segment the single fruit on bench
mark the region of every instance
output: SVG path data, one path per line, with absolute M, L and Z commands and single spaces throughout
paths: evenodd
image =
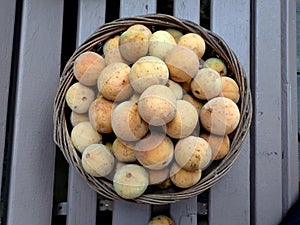
M 135 62 L 132 66 L 129 75 L 130 84 L 136 92 L 141 93 L 147 88 L 153 85 L 158 84 L 166 84 L 168 81 L 169 77 L 169 73 L 167 65 L 159 58 L 152 56 L 144 56 Z
M 102 144 L 92 144 L 87 147 L 83 152 L 81 161 L 83 167 L 86 172 L 93 176 L 98 177 L 102 177 L 106 176 L 113 170 L 114 166 L 115 160 L 111 152 L 108 148 L 108 147 Z
M 149 225 L 175 225 L 174 221 L 169 217 L 164 215 L 160 215 L 156 216 L 152 218 L 151 219 L 148 224 Z
M 210 146 L 206 140 L 202 138 L 193 136 L 190 136 L 179 140 L 176 144 L 174 153 L 177 164 L 182 168 L 188 171 L 203 170 L 208 166 L 212 159 L 212 151 Z
M 203 68 L 199 70 L 197 74 L 194 78 L 191 83 L 191 89 L 194 96 L 199 99 L 203 100 L 207 100 L 217 96 L 221 93 L 222 85 L 222 81 L 220 76 L 215 70 L 208 68 Z
M 199 59 L 204 55 L 206 49 L 206 45 L 204 39 L 198 34 L 192 33 L 188 33 L 184 35 L 178 40 L 178 45 L 186 46 L 193 50 L 195 52 Z
M 148 173 L 145 168 L 139 165 L 135 164 L 127 164 L 117 169 L 113 178 L 113 186 L 117 194 L 121 197 L 125 199 L 132 199 L 136 198 L 140 196 L 144 193 L 148 186 L 149 182 L 149 178 Z
M 139 59 L 140 58 L 147 55 L 148 51 L 149 44 L 148 42 L 148 38 L 144 33 L 143 31 L 131 29 L 132 30 L 127 30 L 122 33 L 119 40 L 119 49 L 122 56 L 124 58 L 131 63 L 133 63 Z
M 210 68 L 215 70 L 216 71 L 222 76 L 228 75 L 227 74 L 227 68 L 225 64 L 222 60 L 218 58 L 212 57 L 213 58 L 209 58 L 206 60 L 205 61 L 204 65 Z
M 138 102 L 138 111 L 142 118 L 148 123 L 152 125 L 157 126 L 164 125 L 169 122 L 175 117 L 176 113 L 176 98 L 173 92 L 167 87 L 163 85 L 153 85 L 146 89 L 141 95 Z
M 137 141 L 141 139 L 141 138 L 145 136 L 148 130 L 148 124 L 143 120 L 138 112 L 138 107 L 137 102 L 131 101 L 125 101 L 116 106 L 117 107 L 113 110 L 112 117 L 112 128 L 116 136 L 122 140 L 127 141 Z
M 215 97 L 204 104 L 201 110 L 200 115 L 200 119 L 201 123 L 205 129 L 211 133 L 218 135 L 223 135 L 232 133 L 238 125 L 240 120 L 240 112 L 238 106 L 231 99 L 224 97 Z
M 105 66 L 105 61 L 103 57 L 95 52 L 88 51 L 79 55 L 74 62 L 74 75 L 78 81 L 82 84 L 87 86 L 91 86 L 96 85 L 97 81 L 97 79 L 99 75 Z
M 74 127 L 71 132 L 71 139 L 74 146 L 79 152 L 83 152 L 85 148 L 92 144 L 96 144 L 102 141 L 102 135 L 97 132 L 92 126 L 90 122 L 81 122 Z
M 197 111 L 194 106 L 190 103 L 184 100 L 177 100 L 177 107 L 176 114 L 173 120 L 172 120 L 166 125 L 167 129 L 167 134 L 171 137 L 177 139 L 184 138 L 192 134 L 198 123 L 198 115 Z
M 113 101 L 121 101 L 126 99 L 130 97 L 132 93 L 132 88 L 130 84 L 129 77 L 130 68 L 127 64 L 123 63 L 113 63 L 108 65 L 107 65 L 102 71 L 99 77 L 98 78 L 97 84 L 99 92 L 107 99 Z
M 176 82 L 185 82 L 190 80 L 197 74 L 199 67 L 199 61 L 197 55 L 190 48 L 183 46 L 177 46 L 175 47 L 169 51 L 165 58 L 165 61 L 168 67 L 170 74 L 170 79 L 171 79 Z
M 78 82 L 76 82 L 67 89 L 66 96 L 65 95 L 67 105 L 69 106 L 71 110 L 77 113 L 82 114 L 87 112 L 90 105 L 93 101 L 95 98 L 95 94 L 92 88 L 84 86 Z
M 167 166 L 168 166 L 171 161 L 173 157 L 174 147 L 173 143 L 169 137 L 168 137 L 163 133 L 156 132 L 152 132 L 151 134 L 142 139 L 136 143 L 135 148 L 135 153 L 136 157 L 140 164 L 149 169 L 158 170 L 162 169 Z
M 102 96 L 100 96 L 92 102 L 89 108 L 88 115 L 89 113 L 89 119 L 94 129 L 100 133 L 111 133 L 112 131 L 111 118 L 112 112 L 114 105 L 114 103 L 106 99 Z
M 170 178 L 173 184 L 178 187 L 181 188 L 186 188 L 190 187 L 194 185 L 200 180 L 202 172 L 201 170 L 188 171 L 178 166 L 176 162 L 173 162 L 173 163 L 170 170 Z

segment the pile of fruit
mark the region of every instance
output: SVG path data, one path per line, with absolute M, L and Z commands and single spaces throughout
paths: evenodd
M 146 26 L 139 24 L 135 24 L 120 34 L 109 38 L 103 44 L 103 55 L 93 50 L 82 53 L 74 60 L 73 70 L 76 81 L 68 89 L 66 93 L 66 102 L 71 111 L 70 121 L 72 125 L 71 138 L 73 144 L 80 156 L 83 169 L 92 176 L 110 179 L 117 194 L 126 199 L 132 199 L 141 196 L 149 186 L 160 188 L 171 185 L 176 188 L 188 188 L 196 184 L 201 178 L 202 171 L 208 167 L 213 160 L 219 160 L 225 157 L 230 148 L 230 140 L 229 135 L 237 128 L 240 118 L 240 113 L 238 105 L 239 97 L 239 88 L 235 80 L 227 75 L 228 69 L 222 59 L 215 57 L 202 58 L 207 50 L 205 40 L 197 33 L 187 33 L 171 28 L 152 31 Z

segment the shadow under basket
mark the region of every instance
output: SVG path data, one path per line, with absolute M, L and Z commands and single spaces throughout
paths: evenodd
M 213 162 L 209 167 L 204 170 L 200 181 L 192 187 L 184 189 L 173 187 L 163 190 L 158 190 L 154 188 L 147 188 L 144 194 L 137 198 L 128 200 L 133 202 L 151 204 L 166 204 L 189 198 L 200 194 L 211 187 L 225 175 L 229 171 L 236 160 L 240 152 L 242 144 L 249 130 L 252 117 L 252 102 L 250 88 L 243 69 L 235 54 L 219 36 L 191 21 L 176 18 L 172 16 L 163 14 L 154 14 L 150 15 L 122 18 L 106 24 L 100 27 L 82 44 L 78 47 L 68 61 L 62 73 L 54 104 L 54 140 L 63 153 L 68 163 L 78 171 L 92 189 L 108 199 L 116 200 L 121 198 L 115 191 L 111 180 L 104 178 L 97 178 L 86 173 L 81 164 L 81 155 L 73 146 L 70 136 L 71 127 L 69 119 L 70 110 L 65 100 L 65 96 L 68 89 L 76 80 L 73 71 L 73 65 L 76 58 L 85 51 L 96 51 L 100 54 L 103 54 L 103 45 L 105 41 L 114 36 L 119 35 L 129 27 L 135 24 L 141 24 L 146 26 L 153 32 L 157 30 L 171 28 L 179 30 L 183 33 L 195 33 L 200 35 L 206 42 L 206 54 L 201 58 L 218 57 L 224 61 L 228 70 L 228 76 L 232 77 L 238 84 L 240 92 L 240 98 L 238 104 L 240 112 L 240 121 L 234 132 L 230 134 L 231 147 L 228 153 L 223 159 Z

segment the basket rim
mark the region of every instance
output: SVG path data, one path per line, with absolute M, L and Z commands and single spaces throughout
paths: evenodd
M 54 108 L 53 117 L 54 129 L 53 138 L 55 143 L 59 147 L 68 163 L 73 166 L 86 181 L 90 187 L 103 196 L 112 200 L 123 199 L 114 192 L 113 185 L 104 178 L 96 178 L 86 173 L 83 169 L 77 151 L 72 144 L 70 136 L 67 129 L 68 125 L 65 112 L 66 103 L 65 96 L 67 89 L 72 83 L 74 76 L 72 67 L 77 56 L 83 52 L 90 50 L 110 37 L 123 31 L 132 25 L 138 23 L 147 26 L 152 26 L 172 28 L 176 28 L 188 32 L 196 33 L 202 36 L 207 44 L 226 62 L 235 77 L 240 89 L 240 109 L 241 119 L 234 133 L 229 152 L 226 157 L 219 161 L 216 167 L 208 173 L 195 185 L 189 188 L 178 190 L 168 193 L 146 193 L 139 197 L 134 199 L 126 200 L 138 203 L 155 204 L 165 204 L 172 203 L 192 197 L 202 193 L 211 187 L 223 177 L 232 167 L 241 152 L 241 146 L 250 128 L 253 110 L 251 93 L 248 80 L 244 70 L 233 51 L 220 36 L 209 30 L 191 21 L 164 14 L 149 14 L 144 15 L 120 18 L 108 23 L 106 23 L 96 29 L 74 52 L 67 62 L 61 75 L 56 95 L 54 101 Z

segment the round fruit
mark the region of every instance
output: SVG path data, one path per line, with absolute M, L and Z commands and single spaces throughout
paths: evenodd
M 77 125 L 78 123 L 86 121 L 89 121 L 88 115 L 86 114 L 81 114 L 75 113 L 73 110 L 70 115 L 70 121 L 73 127 Z
M 131 146 L 123 144 L 119 139 L 115 139 L 114 143 L 113 141 L 112 150 L 113 154 L 118 161 L 127 163 L 131 162 L 135 162 L 136 160 L 134 149 L 134 145 Z
M 177 100 L 178 100 L 182 99 L 183 95 L 183 90 L 182 88 L 178 83 L 171 80 L 168 80 L 167 84 L 165 85 L 170 88 L 174 94 Z
M 109 39 L 104 43 L 103 48 L 104 58 L 107 65 L 113 63 L 120 62 L 128 64 L 126 63 L 128 63 L 121 55 L 119 49 L 119 41 L 120 37 L 119 35 L 114 36 L 114 37 Z
M 130 68 L 127 64 L 123 63 L 114 63 L 107 65 L 102 71 L 98 79 L 97 84 L 99 92 L 107 99 L 113 101 L 121 101 L 126 99 L 130 97 L 132 93 L 132 89 L 130 84 L 129 77 Z
M 128 61 L 132 63 L 136 61 L 140 58 L 147 55 L 148 51 L 149 44 L 148 43 L 148 38 L 143 31 L 131 29 L 132 30 L 127 30 L 122 33 L 119 40 L 119 49 L 122 56 L 123 57 Z
M 89 119 L 94 129 L 101 133 L 111 133 L 112 131 L 111 119 L 112 111 L 114 106 L 113 102 L 106 100 L 103 96 L 99 97 L 93 101 L 89 108 Z
M 228 77 L 221 77 L 222 81 L 222 89 L 220 94 L 218 95 L 221 96 L 226 97 L 232 100 L 236 103 L 239 101 L 240 96 L 239 92 L 239 88 L 236 82 L 232 78 Z
M 85 171 L 91 175 L 97 177 L 101 177 L 106 176 L 113 170 L 114 166 L 114 162 L 115 160 L 112 154 L 108 148 L 108 147 L 102 144 L 92 144 L 87 147 L 83 152 L 81 162 L 82 160 L 82 165 Z
M 156 216 L 152 218 L 151 219 L 148 224 L 149 225 L 175 225 L 174 221 L 171 218 L 164 215 L 160 215 Z
M 232 100 L 225 97 L 217 97 L 212 99 L 205 103 L 201 110 L 200 115 L 200 119 L 201 123 L 205 129 L 211 133 L 218 135 L 223 135 L 232 133 L 237 127 L 240 120 L 240 114 L 238 106 Z
M 149 124 L 157 126 L 164 125 L 169 122 L 175 117 L 176 113 L 176 98 L 173 92 L 167 87 L 163 85 L 153 85 L 148 88 L 142 93 L 138 102 L 138 111 L 142 118 Z
M 146 135 L 146 134 L 148 130 L 148 124 L 144 121 L 143 120 L 138 112 L 138 107 L 137 102 L 131 101 L 125 101 L 116 106 L 117 107 L 113 110 L 112 117 L 112 128 L 117 137 L 125 141 L 135 141 L 139 140 Z
M 228 136 L 228 135 L 221 136 L 212 134 L 210 134 L 203 133 L 199 136 L 205 139 L 209 144 L 212 150 L 212 159 L 214 160 L 218 160 L 223 158 L 228 154 L 230 147 L 230 140 Z
M 134 164 L 128 164 L 123 166 L 122 166 L 118 169 L 117 170 L 113 178 L 113 186 L 115 190 L 118 195 L 125 199 L 132 199 L 136 198 L 140 196 L 144 193 L 147 188 L 149 183 L 149 179 L 148 172 L 141 166 Z
M 85 113 L 87 112 L 90 105 L 95 98 L 95 94 L 93 90 L 93 89 L 90 88 L 83 85 L 78 82 L 75 83 L 69 87 L 66 93 L 66 100 L 67 104 L 70 108 L 73 111 L 80 114 Z
M 176 46 L 176 42 L 172 35 L 166 31 L 162 30 L 157 30 L 159 31 L 154 32 L 151 37 L 149 41 L 149 55 L 158 57 L 159 58 L 163 60 L 165 59 L 171 49 Z
M 79 152 L 83 152 L 85 148 L 92 144 L 96 144 L 102 141 L 102 137 L 92 126 L 90 122 L 81 122 L 74 127 L 71 132 L 71 139 L 74 146 Z
M 213 58 L 209 58 L 206 60 L 205 61 L 204 65 L 212 69 L 213 69 L 218 72 L 221 76 L 223 76 L 227 75 L 227 70 L 226 66 L 222 60 L 218 58 L 212 57 Z
M 150 39 L 150 38 L 152 35 L 152 33 L 150 29 L 144 25 L 140 24 L 136 24 L 131 26 L 126 30 L 135 30 L 143 32 L 148 39 Z
M 180 31 L 176 29 L 172 28 L 169 28 L 165 30 L 170 33 L 172 35 L 176 42 L 177 43 L 181 36 L 182 38 L 183 34 L 181 31 Z
M 173 120 L 172 120 L 166 125 L 167 129 L 167 133 L 170 137 L 178 139 L 186 137 L 192 134 L 198 123 L 198 114 L 194 106 L 190 103 L 184 100 L 177 100 L 177 109 L 176 114 Z
M 195 108 L 198 114 L 199 115 L 200 115 L 200 111 L 203 106 L 203 103 L 197 99 L 193 96 L 188 94 L 186 94 L 183 96 L 183 100 L 184 100 L 192 104 Z
M 91 86 L 96 85 L 98 77 L 105 66 L 105 61 L 103 57 L 95 52 L 88 51 L 79 55 L 74 62 L 74 75 L 78 81 L 82 84 L 87 86 Z
M 199 59 L 203 56 L 205 52 L 206 46 L 204 39 L 198 34 L 192 33 L 188 33 L 184 35 L 178 40 L 178 45 L 180 45 L 188 47 L 194 51 L 198 57 Z
M 206 140 L 202 138 L 193 136 L 189 136 L 189 137 L 182 139 L 179 140 L 175 146 L 175 159 L 178 165 L 184 169 L 189 171 L 202 170 L 206 168 L 209 164 L 211 162 L 212 156 L 212 152 L 211 148 Z
M 202 171 L 200 170 L 188 171 L 180 167 L 174 162 L 171 167 L 170 172 L 170 178 L 173 184 L 178 187 L 181 188 L 188 188 L 196 184 L 201 178 Z
M 168 178 L 169 174 L 169 169 L 170 168 L 166 167 L 160 170 L 150 170 L 150 169 L 148 170 L 149 176 L 149 184 L 151 185 L 160 183 L 164 181 Z
M 161 133 L 151 133 L 151 134 L 147 136 L 136 143 L 135 148 L 135 154 L 138 161 L 145 167 L 149 169 L 158 170 L 162 169 L 168 165 L 171 161 L 173 157 L 174 148 L 173 143 L 170 139 L 169 137 L 165 136 L 165 134 Z
M 153 85 L 160 84 L 165 84 L 168 82 L 169 74 L 168 68 L 166 64 L 159 58 L 152 56 L 146 56 L 141 58 L 133 64 L 130 71 L 129 78 L 131 85 L 136 92 L 141 93 L 147 88 Z
M 220 76 L 216 71 L 209 68 L 203 68 L 199 70 L 197 74 L 194 78 L 191 83 L 191 88 L 193 95 L 199 99 L 204 100 L 210 99 L 217 96 L 221 93 L 222 85 L 222 81 Z
M 168 53 L 165 58 L 165 61 L 168 67 L 170 74 L 170 79 L 171 79 L 177 82 L 185 82 L 190 80 L 197 74 L 199 67 L 199 61 L 197 56 L 190 48 L 183 46 L 177 46 L 168 52 Z

